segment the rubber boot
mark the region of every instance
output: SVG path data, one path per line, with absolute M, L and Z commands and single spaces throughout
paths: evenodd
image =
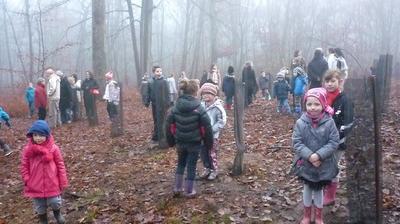
M 13 152 L 9 146 L 10 145 L 5 144 L 4 147 L 4 155 L 7 156 L 11 155 L 12 151 Z
M 312 210 L 311 206 L 309 207 L 304 206 L 304 214 L 302 219 L 300 223 L 301 224 L 310 224 L 311 220 L 311 208 Z
M 335 204 L 336 194 L 338 183 L 336 182 L 331 182 L 330 184 L 325 187 L 324 196 L 323 205 L 326 206 Z
M 315 224 L 324 224 L 323 219 L 323 208 L 314 207 L 315 220 Z
M 39 223 L 42 224 L 48 224 L 48 222 L 47 213 L 43 214 L 38 215 L 39 219 Z
M 65 224 L 65 220 L 63 216 L 62 215 L 60 210 L 53 210 L 53 213 L 55 218 L 57 222 L 57 224 Z
M 185 197 L 190 198 L 194 198 L 196 196 L 196 192 L 194 188 L 194 181 L 192 180 L 186 180 L 185 195 Z
M 183 185 L 183 178 L 184 178 L 182 174 L 176 174 L 175 177 L 175 185 L 173 191 L 174 197 L 178 197 L 184 192 Z

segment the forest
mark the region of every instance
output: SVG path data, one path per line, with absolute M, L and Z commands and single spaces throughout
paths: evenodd
M 400 81 L 400 1 L 394 0 L 296 0 L 17 0 L 0 0 L 0 190 L 0 224 L 17 223 L 314 223 L 397 223 L 400 218 L 400 93 L 397 87 Z M 329 144 L 336 144 L 333 152 L 326 154 L 317 150 L 303 159 L 299 145 L 297 136 L 305 130 L 297 128 L 302 119 L 310 119 L 310 127 L 321 128 L 326 115 L 331 125 L 323 128 L 317 135 L 332 129 Z M 200 104 L 209 118 L 202 118 L 202 109 L 193 109 L 194 113 L 200 113 L 198 128 L 201 150 L 191 155 L 198 145 L 185 148 L 183 143 L 192 135 L 180 138 L 178 132 L 189 128 L 179 126 L 180 108 L 187 99 Z M 45 174 L 52 176 L 56 165 L 56 194 L 41 193 L 39 197 L 31 191 L 41 184 L 32 184 L 34 165 L 51 167 Z M 308 165 L 320 172 L 332 158 L 336 174 L 313 185 L 301 174 Z M 316 99 L 321 107 L 317 118 L 312 116 L 308 98 Z M 49 206 L 43 215 L 39 199 L 53 198 L 58 203 L 41 201 Z M 327 68 L 316 76 L 314 70 L 316 61 Z M 180 171 L 182 160 L 187 164 L 183 180 Z M 304 83 L 299 94 L 296 88 L 299 78 Z M 44 150 L 44 144 L 51 143 L 59 147 Z M 283 99 L 279 90 L 279 83 L 285 83 Z M 207 122 L 212 125 L 212 137 L 208 135 Z M 218 134 L 214 131 L 215 119 L 219 120 Z M 311 186 L 311 196 L 307 196 L 306 186 Z M 213 142 L 208 151 L 207 135 Z M 42 146 L 37 137 L 46 137 Z M 342 92 L 346 97 L 337 105 Z M 224 81 L 233 80 L 229 88 Z M 60 96 L 55 100 L 52 90 Z M 343 111 L 347 119 L 339 117 Z M 65 105 L 66 90 L 69 99 Z M 343 150 L 337 162 L 337 153 Z

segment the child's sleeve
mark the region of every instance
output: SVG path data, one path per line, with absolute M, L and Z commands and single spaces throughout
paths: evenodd
M 27 149 L 28 148 L 24 147 L 21 158 L 21 167 L 20 165 L 21 176 L 25 185 L 26 185 L 28 181 L 30 178 L 29 169 L 30 171 L 30 164 L 29 159 L 27 155 Z
M 322 160 L 323 160 L 331 156 L 334 152 L 334 151 L 338 149 L 339 143 L 339 134 L 334 122 L 332 118 L 327 125 L 328 128 L 329 126 L 329 140 L 327 144 L 326 144 L 322 147 L 316 152 Z
M 65 189 L 68 185 L 67 172 L 65 166 L 64 161 L 59 148 L 56 145 L 56 149 L 54 152 L 54 160 L 56 164 L 58 172 L 59 185 L 61 190 Z
M 204 127 L 204 144 L 206 148 L 208 150 L 212 148 L 213 144 L 213 135 L 210 118 L 209 117 L 205 111 L 204 110 L 202 114 L 201 112 L 200 119 L 201 127 Z
M 212 126 L 212 130 L 214 134 L 215 133 L 219 131 L 224 128 L 224 127 L 226 123 L 226 113 L 224 109 L 222 108 L 218 108 L 219 113 L 217 115 L 216 123 Z
M 174 120 L 174 116 L 172 112 L 172 110 L 171 109 L 167 117 L 166 122 L 166 127 L 165 125 L 166 132 L 166 136 L 168 144 L 171 147 L 175 146 L 176 143 L 174 135 L 176 134 L 176 124 Z
M 300 125 L 298 120 L 295 125 L 294 130 L 292 136 L 292 142 L 295 153 L 303 159 L 306 160 L 310 159 L 309 158 L 313 153 L 305 144 L 304 146 L 303 140 L 301 134 L 301 130 Z

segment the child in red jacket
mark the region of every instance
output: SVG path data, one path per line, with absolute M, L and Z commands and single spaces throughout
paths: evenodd
M 54 139 L 50 133 L 50 129 L 46 121 L 42 120 L 38 120 L 33 123 L 27 134 L 28 142 L 24 148 L 22 153 L 21 168 L 21 172 L 25 187 L 24 188 L 24 196 L 34 199 L 33 200 L 35 211 L 37 213 L 41 223 L 48 223 L 47 218 L 47 206 L 51 207 L 58 224 L 64 224 L 65 220 L 60 211 L 61 205 L 61 192 L 68 186 L 67 174 L 62 155 L 58 146 L 54 143 Z

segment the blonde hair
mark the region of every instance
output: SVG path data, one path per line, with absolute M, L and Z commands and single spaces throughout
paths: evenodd
M 187 79 L 183 78 L 179 83 L 179 88 L 182 92 L 184 94 L 195 96 L 196 96 L 199 88 L 199 84 L 198 80 L 194 79 Z
M 326 81 L 330 81 L 330 80 L 335 78 L 340 81 L 341 79 L 342 81 L 342 75 L 340 71 L 335 69 L 333 70 L 329 70 L 325 73 L 324 78 L 323 80 Z

